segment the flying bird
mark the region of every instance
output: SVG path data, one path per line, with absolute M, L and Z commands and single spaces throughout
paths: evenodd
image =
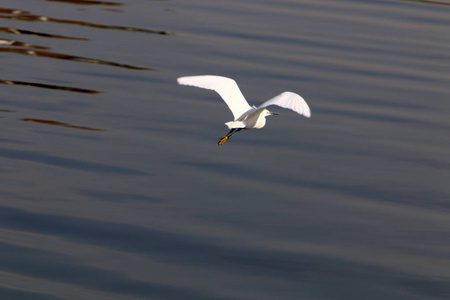
M 265 102 L 258 107 L 249 105 L 240 90 L 237 84 L 233 79 L 225 77 L 212 75 L 201 75 L 197 76 L 191 76 L 181 77 L 177 79 L 178 84 L 197 87 L 216 91 L 222 98 L 228 106 L 234 116 L 234 120 L 225 123 L 231 131 L 219 140 L 218 145 L 222 145 L 234 134 L 243 129 L 259 129 L 264 127 L 266 122 L 266 117 L 272 115 L 278 115 L 278 113 L 269 111 L 266 107 L 273 105 L 292 110 L 299 114 L 309 118 L 311 114 L 309 106 L 303 98 L 297 94 L 290 92 L 284 92 Z

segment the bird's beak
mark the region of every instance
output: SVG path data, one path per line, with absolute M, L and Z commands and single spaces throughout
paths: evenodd
M 279 115 L 279 113 L 275 112 L 270 112 L 270 115 Z

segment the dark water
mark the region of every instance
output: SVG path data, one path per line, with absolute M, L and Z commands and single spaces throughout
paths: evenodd
M 0 299 L 344 299 L 448 299 L 450 295 L 450 1 L 334 1 L 330 0 L 236 1 L 159 1 L 139 0 L 83 1 L 5 0 L 0 6 L 0 122 L 2 130 L 0 137 Z M 312 119 L 301 118 L 294 113 L 274 108 L 283 116 L 270 118 L 265 129 L 239 133 L 220 148 L 215 142 L 228 131 L 224 124 L 232 115 L 214 92 L 175 85 L 177 76 L 215 74 L 235 78 L 251 104 L 259 104 L 285 90 L 297 92 L 307 100 L 312 110 Z

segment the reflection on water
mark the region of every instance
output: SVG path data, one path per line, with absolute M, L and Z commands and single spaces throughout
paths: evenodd
M 45 1 L 54 2 L 61 2 L 73 4 L 84 5 L 108 5 L 115 6 L 124 5 L 124 3 L 114 2 L 103 1 L 87 0 L 47 0 Z
M 90 94 L 94 94 L 101 93 L 98 91 L 74 87 L 62 86 L 58 85 L 48 84 L 29 82 L 18 81 L 4 80 L 0 80 L 0 84 L 14 85 L 18 85 L 34 87 L 41 88 L 49 89 L 66 91 L 73 92 Z
M 40 32 L 33 31 L 20 29 L 16 28 L 12 28 L 0 27 L 0 32 L 2 32 L 20 35 L 32 35 L 49 38 L 67 39 L 72 40 L 79 40 L 86 41 L 89 40 L 85 38 L 73 37 L 66 36 Z
M 40 123 L 42 124 L 58 126 L 76 129 L 92 131 L 106 131 L 102 129 L 101 129 L 83 126 L 73 125 L 61 122 L 50 120 L 46 120 L 29 118 L 20 119 L 23 120 L 21 121 L 30 122 Z
M 97 59 L 83 57 L 65 54 L 57 53 L 46 51 L 39 51 L 23 49 L 9 48 L 0 48 L 0 52 L 13 53 L 35 56 L 40 57 L 45 57 L 49 58 L 69 60 L 73 61 L 89 63 L 105 65 L 124 68 L 138 70 L 155 70 L 155 69 L 124 64 L 108 61 Z
M 50 47 L 38 45 L 12 39 L 0 38 L 0 53 L 7 53 L 49 58 L 111 66 L 134 70 L 155 70 L 151 68 L 135 66 L 106 60 L 91 58 L 48 51 Z M 61 19 L 35 15 L 26 10 L 6 8 L 0 8 L 0 19 L 14 21 L 42 22 L 71 25 L 84 26 L 100 29 L 114 29 L 124 31 L 168 35 L 169 32 L 123 26 L 112 26 L 73 20 L 65 19 Z M 0 84 L 31 87 L 45 89 L 86 94 L 96 94 L 101 93 L 96 90 L 70 86 L 52 84 L 41 82 L 34 82 L 23 80 L 9 80 L 1 79 Z M 10 34 L 35 36 L 44 38 L 48 38 L 68 40 L 89 41 L 89 39 L 82 37 L 76 37 L 26 29 L 20 29 L 13 27 L 0 27 L 0 32 Z M 22 118 L 23 121 L 89 131 L 104 131 L 103 129 L 81 126 L 58 121 L 35 118 Z M 73 4 L 90 5 L 100 5 L 115 6 L 124 4 L 104 1 L 54 1 L 57 2 L 64 2 Z M 2 109 L 1 112 L 11 112 L 11 110 L 6 109 Z
M 402 1 L 418 2 L 431 4 L 444 5 L 450 5 L 450 1 L 442 0 L 441 1 L 437 0 L 404 0 Z
M 50 48 L 42 46 L 36 45 L 34 45 L 22 42 L 16 40 L 12 40 L 8 39 L 0 38 L 0 45 L 4 45 L 16 47 L 22 47 L 29 48 L 45 50 Z M 0 30 L 1 32 L 1 28 Z
M 29 12 L 25 11 L 16 9 L 3 8 L 0 8 L 0 13 L 3 14 L 26 14 Z
M 157 34 L 166 35 L 170 35 L 171 33 L 164 31 L 153 30 L 123 26 L 105 25 L 87 22 L 82 21 L 61 19 L 54 18 L 29 14 L 25 12 L 21 12 L 20 14 L 14 13 L 16 15 L 10 16 L 0 16 L 0 18 L 4 18 L 23 21 L 27 21 L 36 22 L 34 21 L 49 22 L 67 24 L 77 25 L 103 29 L 109 29 L 129 31 Z
M 27 11 L 18 9 L 0 8 L 0 18 L 17 21 L 22 21 L 37 22 L 35 21 L 74 25 L 90 27 L 100 29 L 109 29 L 145 33 L 165 35 L 172 34 L 166 31 L 131 27 L 127 26 L 105 25 L 88 22 L 34 15 Z M 92 63 L 138 70 L 155 70 L 151 68 L 135 66 L 132 65 L 79 56 L 45 51 L 39 51 L 19 49 L 13 47 L 23 47 L 27 48 L 45 50 L 50 48 L 43 46 L 38 46 L 18 41 L 6 39 L 0 39 L 0 45 L 12 47 L 0 48 L 0 52 L 13 53 L 58 59 L 62 59 L 81 62 Z M 0 27 L 0 32 L 21 35 L 32 35 L 49 38 L 77 40 L 84 41 L 88 41 L 88 38 L 78 37 L 74 37 L 43 32 L 7 27 Z M 87 4 L 110 5 L 118 5 L 121 3 L 117 3 L 98 1 L 62 1 L 74 4 Z

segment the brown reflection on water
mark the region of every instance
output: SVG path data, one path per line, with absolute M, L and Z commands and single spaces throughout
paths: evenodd
M 450 7 L 450 1 L 444 1 L 428 0 L 404 0 L 402 1 L 417 2 L 432 4 L 443 5 L 449 5 Z
M 0 38 L 0 45 L 3 45 L 17 47 L 24 47 L 29 48 L 45 50 L 50 48 L 42 46 L 36 45 L 34 45 L 22 42 L 15 40 L 6 39 Z
M 30 14 L 26 12 L 23 12 L 18 14 L 14 13 L 8 13 L 13 15 L 6 15 L 0 16 L 0 18 L 16 20 L 25 21 L 29 21 L 36 22 L 34 21 L 47 22 L 59 23 L 66 24 L 70 24 L 89 27 L 104 29 L 122 30 L 125 31 L 139 32 L 156 34 L 165 35 L 169 35 L 174 34 L 166 31 L 147 29 L 137 28 L 133 27 L 110 25 L 106 25 L 75 20 L 71 20 L 54 18 L 49 17 Z M 14 11 L 13 9 L 8 11 Z
M 115 2 L 103 1 L 85 0 L 47 0 L 45 1 L 52 2 L 60 2 L 73 4 L 84 5 L 109 5 L 113 6 L 124 5 L 124 3 Z
M 101 10 L 105 11 L 117 13 L 122 13 L 123 11 L 124 10 L 109 8 L 104 8 Z
M 0 48 L 0 52 L 15 53 L 34 56 L 51 58 L 56 59 L 61 59 L 89 63 L 106 65 L 130 69 L 139 70 L 156 70 L 151 68 L 147 68 L 130 65 L 124 64 L 108 61 L 90 58 L 82 57 L 71 55 L 64 54 L 45 51 L 38 51 L 25 49 L 7 48 Z
M 4 27 L 0 27 L 0 32 L 22 35 L 32 35 L 49 38 L 67 39 L 76 40 L 81 40 L 86 41 L 89 39 L 84 38 L 72 37 L 60 35 L 50 34 L 46 33 L 20 29 L 14 28 Z M 1 19 L 4 16 L 0 16 Z
M 49 89 L 58 90 L 81 93 L 94 94 L 100 93 L 99 91 L 93 90 L 74 87 L 63 86 L 47 84 L 19 81 L 4 80 L 0 80 L 0 84 L 15 85 L 29 86 L 33 87 Z
M 0 52 L 14 53 L 28 55 L 51 58 L 106 65 L 137 70 L 153 70 L 155 69 L 136 66 L 98 59 L 45 51 L 39 51 L 49 49 L 48 47 L 33 45 L 13 40 L 5 39 L 0 39 L 0 45 L 11 46 L 9 47 L 0 48 Z M 4 8 L 0 8 L 0 18 L 13 20 L 33 22 L 48 22 L 84 26 L 103 29 L 110 29 L 166 35 L 172 34 L 170 32 L 124 26 L 106 25 L 81 21 L 54 18 L 31 14 L 30 12 L 16 9 Z M 0 27 L 0 32 L 21 35 L 32 35 L 49 38 L 55 38 L 87 41 L 89 39 L 83 38 L 66 36 L 34 31 L 8 27 Z M 100 1 L 59 1 L 75 4 L 122 5 L 123 3 L 118 2 Z M 45 86 L 41 85 L 38 87 L 51 88 L 51 85 Z M 19 49 L 15 47 L 25 47 L 31 49 Z M 25 84 L 21 82 L 20 84 Z
M 26 14 L 30 13 L 28 11 L 24 11 L 15 9 L 1 8 L 0 9 L 0 13 L 5 14 Z
M 107 130 L 95 128 L 83 126 L 74 125 L 62 122 L 52 120 L 48 120 L 29 118 L 25 118 L 20 120 L 27 122 L 32 122 L 44 124 L 49 125 L 59 126 L 76 129 L 91 131 L 105 131 Z

